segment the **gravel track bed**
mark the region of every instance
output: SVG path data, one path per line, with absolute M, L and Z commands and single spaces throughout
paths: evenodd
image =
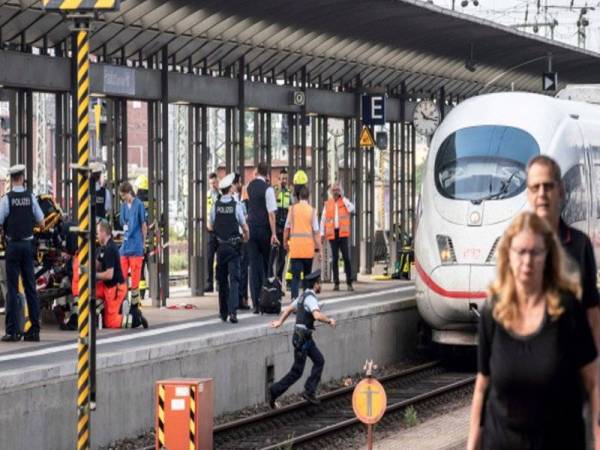
M 108 446 L 102 447 L 98 450 L 139 450 L 154 445 L 155 440 L 154 429 L 152 429 L 136 437 L 113 442 Z M 271 409 L 265 404 L 260 404 L 232 413 L 224 414 L 215 418 L 214 421 L 215 426 L 269 411 Z M 346 377 L 321 384 L 318 393 L 322 394 L 336 390 L 356 383 L 365 376 L 362 372 Z M 376 373 L 377 377 L 388 376 L 424 362 L 423 360 L 411 360 L 388 366 L 379 368 Z M 278 399 L 278 404 L 284 406 L 295 403 L 302 400 L 300 394 L 291 394 Z M 319 449 L 326 448 L 319 445 Z

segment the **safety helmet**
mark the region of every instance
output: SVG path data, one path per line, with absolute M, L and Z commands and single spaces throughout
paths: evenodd
M 143 190 L 148 190 L 149 188 L 149 184 L 148 177 L 145 175 L 142 175 L 138 176 L 135 182 L 135 184 L 138 190 L 140 189 Z
M 303 170 L 297 170 L 295 174 L 293 180 L 293 184 L 296 185 L 304 185 L 308 183 L 308 177 L 305 171 Z

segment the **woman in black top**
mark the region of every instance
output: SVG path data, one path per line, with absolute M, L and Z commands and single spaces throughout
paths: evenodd
M 598 395 L 596 381 L 596 349 L 585 313 L 578 299 L 579 287 L 563 269 L 561 251 L 552 231 L 544 220 L 531 213 L 523 213 L 515 219 L 504 234 L 498 248 L 498 277 L 490 288 L 490 299 L 482 310 L 479 334 L 479 367 L 472 404 L 468 450 L 485 449 L 586 450 L 585 433 L 582 415 L 583 396 L 582 384 L 588 394 L 593 417 L 598 417 Z M 594 423 L 595 449 L 600 450 L 600 426 Z

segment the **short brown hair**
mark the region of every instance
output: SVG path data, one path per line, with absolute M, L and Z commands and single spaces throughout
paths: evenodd
M 538 164 L 550 168 L 551 170 L 554 181 L 560 184 L 562 178 L 560 166 L 558 164 L 554 159 L 546 155 L 537 155 L 530 159 L 527 165 L 527 171 L 529 174 L 529 171 L 533 165 Z
M 260 162 L 257 166 L 257 171 L 260 176 L 266 177 L 268 173 L 268 167 L 266 163 L 264 162 Z
M 128 181 L 125 181 L 121 183 L 119 187 L 119 192 L 125 194 L 130 193 L 128 194 L 135 195 L 133 187 Z

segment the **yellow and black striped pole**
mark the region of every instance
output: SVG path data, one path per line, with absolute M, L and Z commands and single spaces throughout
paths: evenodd
M 90 449 L 90 348 L 89 344 L 90 308 L 90 294 L 89 275 L 91 271 L 89 230 L 90 226 L 89 211 L 90 206 L 89 197 L 89 171 L 86 170 L 89 160 L 89 20 L 84 20 L 78 23 L 77 32 L 77 118 L 78 178 L 78 209 L 77 213 L 79 234 L 78 239 L 78 253 L 80 272 L 78 287 L 79 291 L 78 306 L 78 329 L 79 335 L 77 351 L 77 404 L 78 412 L 77 435 L 77 450 Z
M 192 385 L 190 388 L 190 398 L 189 411 L 190 415 L 189 420 L 189 450 L 196 450 L 196 422 L 195 418 L 196 412 L 196 386 Z
M 158 439 L 159 449 L 165 448 L 165 386 L 161 383 L 158 387 L 159 394 L 158 405 Z

